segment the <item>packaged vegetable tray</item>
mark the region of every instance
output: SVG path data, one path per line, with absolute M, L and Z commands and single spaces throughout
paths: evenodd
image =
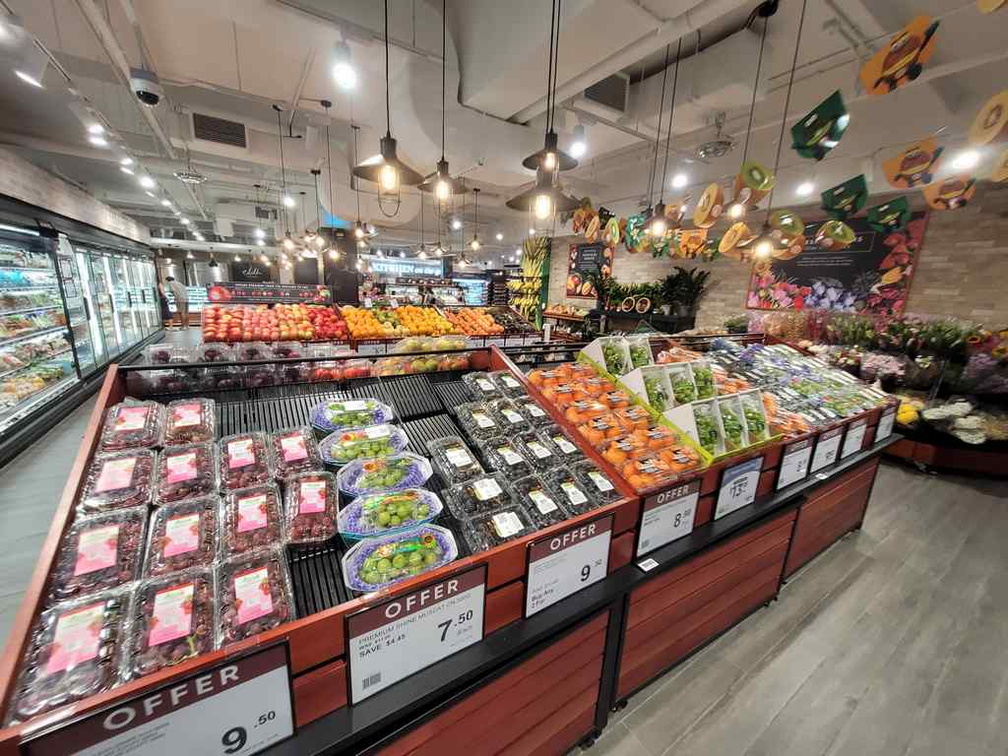
M 220 502 L 216 497 L 202 497 L 179 502 L 156 509 L 151 517 L 143 570 L 144 577 L 155 577 L 185 569 L 212 566 L 218 554 L 218 521 Z
M 738 395 L 744 417 L 749 443 L 755 443 L 766 440 L 770 437 L 764 405 L 758 390 L 743 392 Z
M 494 417 L 494 413 L 483 403 L 479 402 L 461 404 L 455 407 L 455 413 L 458 420 L 469 437 L 475 440 L 500 435 L 504 430 Z
M 125 667 L 125 678 L 131 679 L 152 673 L 213 651 L 219 648 L 214 574 L 209 568 L 197 568 L 139 582 L 137 586 L 131 612 L 129 632 L 128 657 Z
M 690 363 L 691 370 L 696 388 L 698 399 L 706 399 L 714 397 L 717 393 L 717 388 L 713 369 L 706 360 L 697 360 Z
M 501 473 L 509 480 L 531 475 L 534 471 L 531 461 L 527 458 L 524 445 L 520 443 L 515 443 L 503 435 L 496 438 L 481 442 L 480 450 L 486 462 L 488 470 Z
M 571 514 L 581 514 L 595 508 L 603 502 L 592 495 L 588 489 L 584 488 L 572 471 L 566 468 L 558 468 L 542 475 L 543 480 L 557 493 L 557 498 Z
M 659 412 L 664 412 L 675 405 L 674 397 L 665 366 L 647 366 L 641 369 L 641 377 L 644 385 L 647 403 Z
M 479 401 L 499 398 L 503 396 L 503 392 L 488 373 L 477 371 L 473 371 L 462 376 L 462 380 L 469 388 L 473 396 Z
M 380 424 L 356 428 L 349 428 L 333 432 L 319 442 L 319 450 L 323 463 L 333 466 L 340 466 L 359 459 L 390 456 L 404 450 L 408 445 L 408 438 L 401 428 L 390 424 Z
M 557 493 L 538 476 L 534 474 L 514 480 L 513 487 L 514 497 L 523 507 L 537 528 L 543 528 L 564 520 L 570 516 L 565 507 L 561 506 L 561 500 Z
M 411 488 L 402 491 L 392 492 L 381 492 L 357 497 L 341 509 L 338 516 L 339 532 L 345 541 L 352 542 L 365 538 L 401 532 L 431 522 L 439 516 L 443 509 L 441 499 L 433 492 L 420 488 Z
M 53 601 L 65 601 L 84 595 L 112 589 L 139 578 L 143 560 L 147 515 L 147 507 L 136 507 L 78 519 L 63 537 L 51 576 L 50 595 Z
M 163 407 L 156 402 L 127 402 L 114 405 L 106 413 L 99 446 L 101 451 L 108 452 L 137 448 L 149 448 L 158 445 L 162 431 L 163 417 Z
M 508 480 L 500 473 L 487 473 L 454 486 L 446 492 L 446 503 L 451 511 L 458 519 L 463 520 L 492 510 L 511 505 Z
M 697 400 L 697 389 L 693 377 L 690 363 L 673 363 L 666 366 L 665 370 L 674 399 L 676 404 L 685 404 Z
M 601 448 L 607 441 L 618 438 L 626 434 L 628 429 L 613 413 L 605 413 L 589 420 L 575 429 L 583 436 L 593 448 Z
M 221 486 L 226 490 L 235 490 L 248 487 L 266 485 L 273 480 L 273 462 L 265 434 L 257 432 L 232 435 L 222 438 L 219 444 L 220 476 Z
M 155 502 L 158 506 L 196 497 L 215 495 L 218 487 L 218 464 L 215 445 L 211 443 L 194 443 L 166 447 L 157 459 L 157 487 L 155 497 Z
M 739 450 L 750 444 L 747 434 L 741 403 L 736 395 L 717 398 L 714 402 L 720 416 L 724 447 L 727 452 Z
M 715 405 L 715 399 L 695 403 L 692 408 L 700 446 L 709 453 L 716 456 L 725 451 L 720 415 Z
M 171 402 L 167 405 L 166 410 L 162 444 L 167 446 L 190 443 L 214 441 L 216 428 L 215 413 L 215 403 L 212 399 L 191 398 Z
M 522 397 L 526 395 L 525 389 L 521 382 L 513 375 L 508 371 L 504 370 L 490 372 L 488 376 L 503 395 L 507 397 L 516 398 Z
M 90 696 L 113 689 L 121 683 L 121 661 L 126 641 L 130 596 L 130 586 L 123 587 L 86 596 L 74 601 L 60 603 L 42 613 L 35 624 L 9 704 L 6 724 L 12 725 Z
M 605 368 L 609 373 L 618 377 L 623 375 L 632 369 L 628 344 L 624 338 L 616 336 L 600 337 L 598 341 L 601 349 Z
M 395 491 L 422 486 L 430 477 L 433 471 L 428 460 L 415 454 L 405 452 L 385 457 L 357 460 L 341 468 L 337 476 L 339 489 L 351 495 L 356 496 L 384 491 Z
M 270 630 L 294 618 L 293 594 L 283 550 L 280 546 L 251 552 L 225 561 L 218 565 L 216 575 L 217 579 L 219 615 L 222 645 L 233 643 Z
M 293 475 L 285 481 L 285 491 L 284 512 L 286 519 L 287 538 L 290 544 L 304 544 L 321 543 L 334 537 L 337 531 L 336 523 L 338 506 L 338 490 L 335 476 L 329 472 L 312 471 Z
M 462 527 L 464 538 L 471 551 L 475 554 L 495 547 L 514 539 L 530 534 L 537 529 L 530 516 L 521 505 L 512 502 L 506 506 L 479 514 L 467 520 Z
M 450 530 L 434 525 L 426 524 L 407 532 L 364 539 L 349 549 L 342 559 L 342 570 L 344 581 L 348 587 L 357 592 L 369 592 L 386 588 L 401 580 L 419 575 L 447 564 L 458 557 L 458 547 Z
M 628 354 L 630 361 L 631 369 L 653 364 L 654 361 L 649 337 L 645 335 L 632 336 L 627 338 Z
M 294 474 L 322 469 L 317 442 L 310 428 L 303 426 L 278 431 L 271 436 L 270 453 L 274 462 L 275 476 L 282 479 Z
M 389 423 L 395 417 L 391 407 L 373 398 L 363 399 L 331 400 L 320 402 L 313 410 L 311 416 L 311 426 L 325 434 L 346 428 L 356 428 Z
M 594 463 L 586 459 L 571 465 L 568 468 L 580 485 L 582 489 L 600 504 L 610 503 L 618 500 L 622 497 L 607 474 L 596 467 Z
M 278 490 L 272 483 L 232 491 L 227 494 L 222 511 L 221 536 L 221 553 L 228 558 L 275 545 L 282 544 L 286 541 L 286 523 Z
M 89 468 L 84 488 L 77 506 L 78 514 L 85 515 L 149 505 L 152 500 L 156 454 L 147 448 L 135 450 L 96 455 Z
M 438 439 L 433 439 L 427 442 L 426 446 L 432 464 L 445 486 L 451 486 L 462 481 L 484 474 L 483 468 L 463 440 L 457 436 L 449 436 Z

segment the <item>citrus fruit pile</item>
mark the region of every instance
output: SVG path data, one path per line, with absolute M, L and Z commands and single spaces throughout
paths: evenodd
M 372 310 L 350 306 L 344 306 L 340 311 L 347 323 L 351 336 L 358 339 L 365 339 L 386 338 L 395 335 L 393 324 L 383 324 L 376 318 Z
M 456 330 L 471 336 L 490 336 L 504 334 L 504 329 L 485 308 L 472 307 L 450 311 L 446 311 L 445 315 L 448 321 L 454 326 Z
M 395 312 L 400 323 L 408 329 L 411 335 L 439 336 L 454 332 L 454 326 L 433 308 L 409 305 L 398 308 Z

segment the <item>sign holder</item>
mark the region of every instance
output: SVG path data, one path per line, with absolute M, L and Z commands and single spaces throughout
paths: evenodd
M 817 439 L 811 463 L 809 469 L 810 474 L 833 464 L 837 460 L 845 426 L 839 425 L 822 432 Z
M 784 446 L 781 457 L 781 462 L 775 487 L 776 491 L 807 478 L 814 445 L 814 439 L 809 437 Z
M 635 552 L 635 558 L 639 559 L 649 553 L 691 533 L 693 529 L 701 486 L 702 478 L 698 478 L 645 498 L 642 505 Z
M 764 458 L 761 454 L 756 457 L 726 468 L 722 472 L 713 519 L 717 520 L 745 506 L 752 504 L 755 500 Z

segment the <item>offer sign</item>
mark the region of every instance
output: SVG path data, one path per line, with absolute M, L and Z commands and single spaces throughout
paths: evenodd
M 641 523 L 637 551 L 638 558 L 692 532 L 701 484 L 701 480 L 697 479 L 648 497 L 643 502 Z
M 840 445 L 843 436 L 844 426 L 838 426 L 820 434 L 816 444 L 809 472 L 813 473 L 836 462 L 839 453 Z
M 367 608 L 347 618 L 348 658 L 348 684 L 351 703 L 356 704 L 414 674 L 482 640 L 484 636 L 484 624 L 487 566 L 479 565 L 468 570 L 425 585 L 415 590 Z
M 583 523 L 545 538 L 531 542 L 528 547 L 528 560 L 526 573 L 525 617 L 528 617 L 601 580 L 607 575 L 610 545 L 615 516 L 609 514 L 589 522 Z
M 841 458 L 846 458 L 861 450 L 867 430 L 867 418 L 865 417 L 854 421 L 849 424 L 844 441 L 841 453 Z
M 813 449 L 813 438 L 808 438 L 785 446 L 783 452 L 776 487 L 778 491 L 807 477 Z
M 892 434 L 897 411 L 895 405 L 887 409 L 881 416 L 879 420 L 875 439 L 877 443 L 887 438 Z
M 718 519 L 754 502 L 756 495 L 763 463 L 763 456 L 758 457 L 725 469 L 722 478 L 715 510 L 714 519 Z
M 63 756 L 68 753 L 90 756 L 175 756 L 179 754 L 257 754 L 295 734 L 288 645 L 284 642 L 229 659 L 104 709 L 31 737 L 22 744 L 23 753 L 33 756 Z

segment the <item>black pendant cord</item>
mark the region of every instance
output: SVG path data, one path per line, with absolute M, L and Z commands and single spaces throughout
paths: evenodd
M 559 49 L 561 14 L 561 6 L 562 0 L 556 0 L 556 27 L 555 40 L 553 48 L 552 83 L 551 87 L 552 95 L 550 102 L 549 123 L 550 130 L 554 130 L 555 126 L 556 91 L 558 75 Z
M 556 10 L 556 0 L 553 0 L 551 7 L 551 21 L 548 58 L 547 87 L 546 118 L 546 131 L 549 132 L 552 126 L 550 113 L 551 113 L 553 71 L 554 42 Z
M 446 21 L 447 17 L 446 4 L 446 0 L 443 0 L 442 5 L 443 16 L 442 27 L 442 119 L 441 160 L 445 161 L 446 123 L 446 65 L 447 61 L 446 54 Z
M 672 126 L 674 114 L 680 60 L 682 49 L 682 38 L 680 38 L 677 47 L 677 54 L 674 71 L 673 86 L 671 96 L 671 102 L 666 144 L 662 176 L 662 181 L 659 193 L 659 203 L 663 203 L 664 193 L 664 189 L 667 178 L 667 170 L 672 134 Z
M 774 192 L 777 184 L 776 177 L 778 171 L 789 107 L 800 46 L 800 42 L 808 0 L 802 0 L 802 6 L 796 38 L 792 64 L 789 75 L 788 86 L 782 116 L 781 125 L 774 164 L 774 173 L 775 181 L 768 198 L 767 219 L 768 221 L 773 204 Z
M 742 162 L 745 163 L 747 159 L 749 143 L 753 124 L 755 104 L 757 94 L 766 37 L 767 36 L 770 16 L 767 16 L 764 20 L 764 25 L 761 38 L 755 77 L 753 87 L 753 92 L 749 117 L 744 146 Z
M 285 202 L 287 195 L 286 188 L 285 167 L 283 149 L 283 142 L 282 125 L 281 108 L 274 106 L 277 112 L 278 124 L 278 136 L 279 152 L 281 172 L 281 189 L 282 191 L 281 204 L 284 219 L 285 231 L 289 231 L 289 227 L 287 215 L 287 207 Z
M 331 212 L 334 217 L 336 216 L 336 202 L 334 190 L 331 155 L 331 146 L 330 131 L 331 119 L 328 118 L 329 112 L 329 104 L 324 105 L 327 116 L 327 125 L 326 129 L 327 139 L 327 158 L 328 172 L 330 196 Z
M 356 197 L 357 219 L 358 223 L 360 223 L 360 203 L 359 180 L 354 177 L 351 172 L 351 180 L 354 186 Z M 353 165 L 357 165 L 358 157 L 358 134 L 359 126 L 352 126 L 354 141 Z
M 670 51 L 670 43 L 666 48 L 664 57 L 662 87 L 658 117 L 658 128 L 656 133 L 654 153 L 649 179 L 648 190 L 648 201 L 649 207 L 652 207 L 652 201 L 660 142 L 660 138 L 662 129 L 661 126 L 663 118 L 664 104 L 666 89 L 668 62 Z
M 387 137 L 391 137 L 390 122 L 390 83 L 389 60 L 389 42 L 388 19 L 388 0 L 384 0 L 384 20 L 385 42 L 385 68 L 386 90 Z
M 313 173 L 316 203 L 316 218 L 317 222 L 316 229 L 316 233 L 320 232 L 321 227 L 320 204 L 319 197 L 318 174 Z

